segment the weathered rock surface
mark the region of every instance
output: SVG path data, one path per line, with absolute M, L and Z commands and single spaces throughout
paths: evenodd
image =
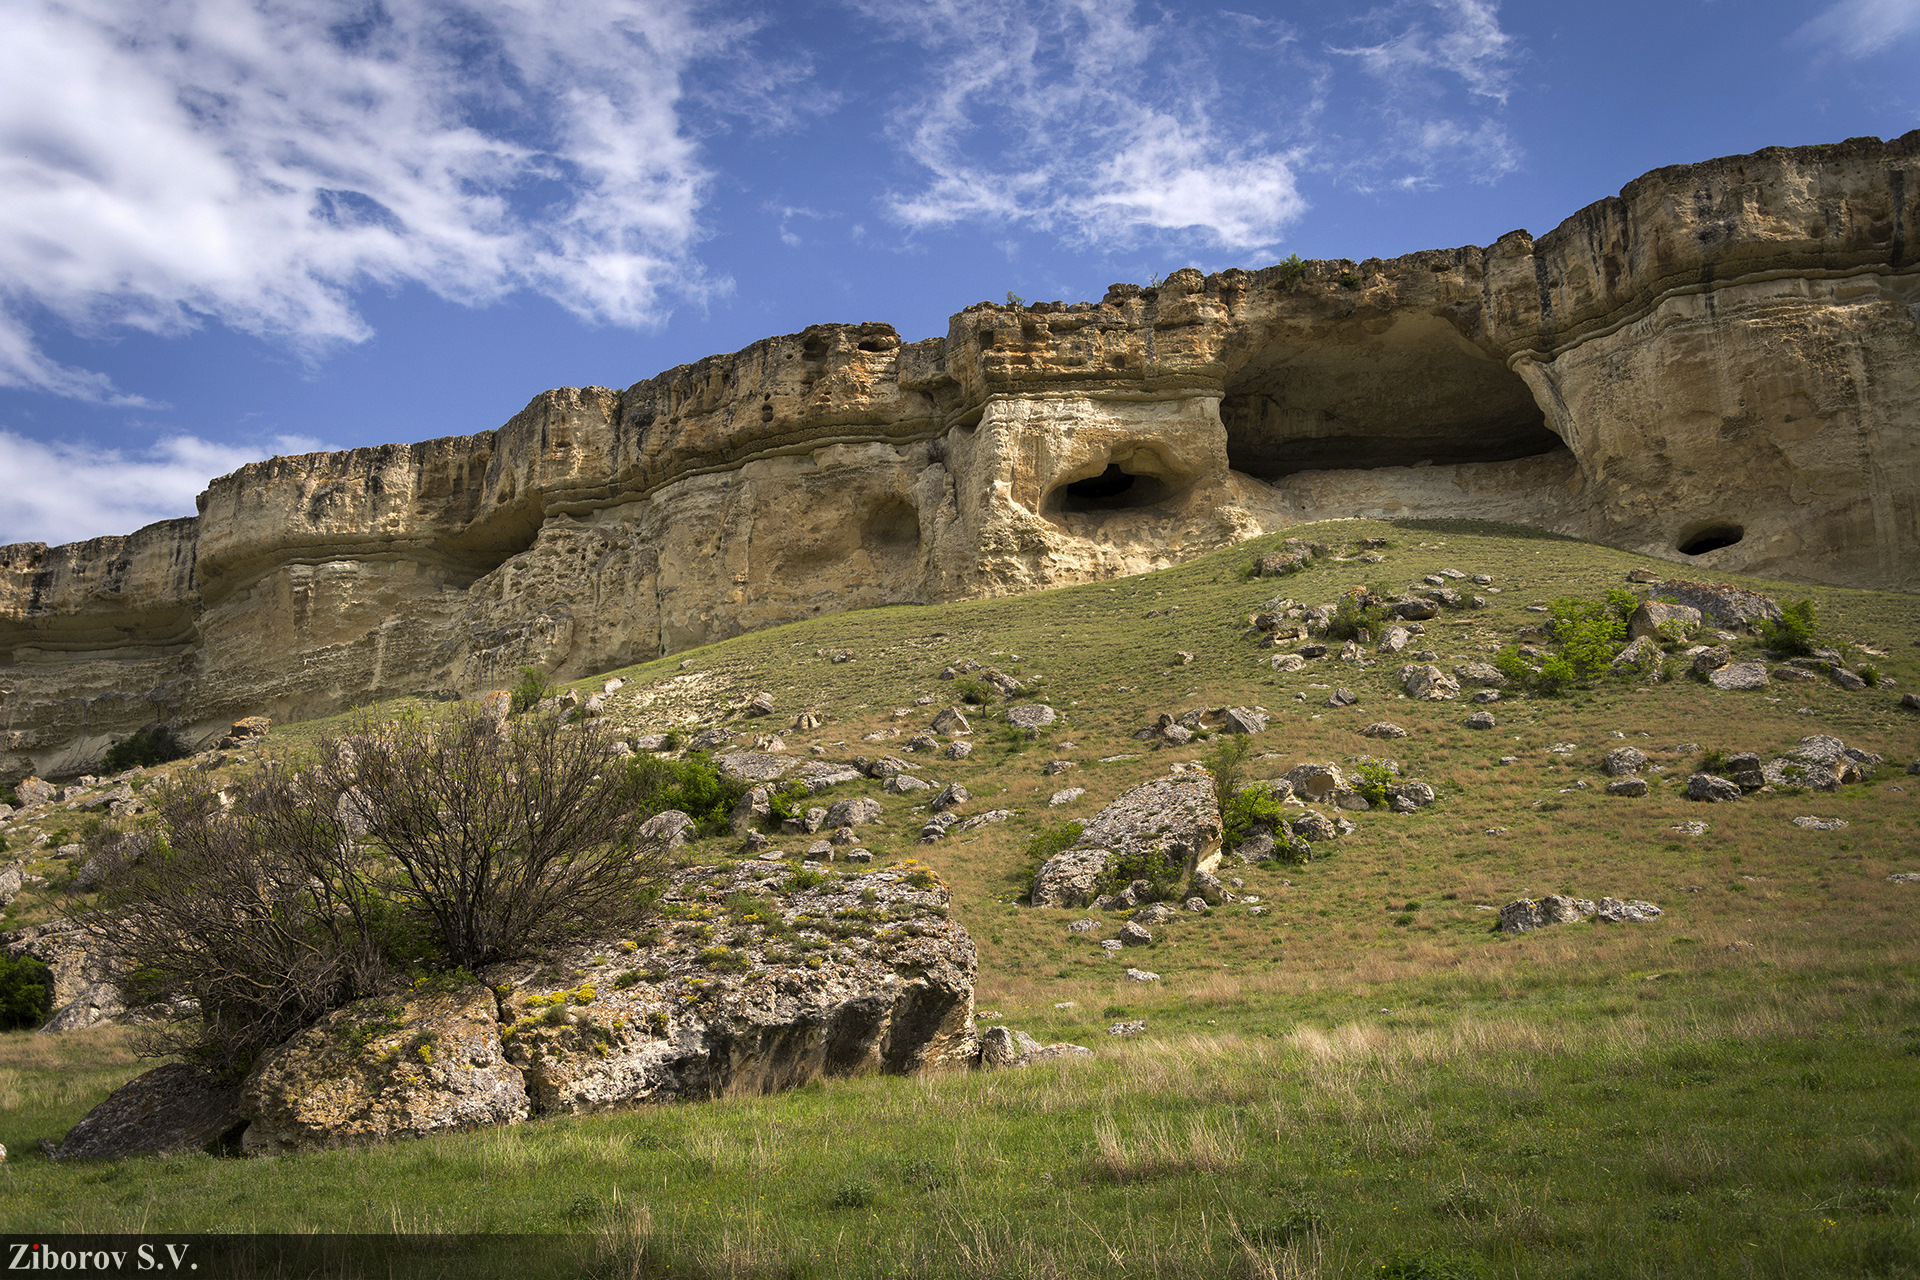
M 240 1105 L 250 1122 L 241 1138 L 242 1150 L 253 1156 L 421 1136 L 437 1132 L 515 1123 L 528 1116 L 528 1095 L 520 1072 L 505 1061 L 493 992 L 476 985 L 450 992 L 427 991 L 389 999 L 375 998 L 348 1005 L 264 1056 L 242 1085 Z
M 171 1063 L 153 1069 L 122 1086 L 85 1116 L 67 1134 L 55 1153 L 54 1159 L 86 1159 L 195 1152 L 231 1147 L 249 1122 L 239 1106 L 240 1086 L 219 1080 L 187 1064 Z
M 577 1113 L 679 1098 L 707 1098 L 730 1089 L 762 1090 L 794 1086 L 814 1077 L 970 1064 L 979 1052 L 973 1026 L 974 947 L 964 928 L 948 917 L 950 898 L 943 886 L 906 866 L 841 877 L 789 895 L 767 895 L 764 910 L 807 939 L 839 945 L 810 952 L 821 964 L 812 970 L 773 933 L 737 919 L 708 944 L 663 945 L 623 954 L 593 972 L 593 946 L 540 964 L 499 966 L 486 972 L 511 1020 L 506 1036 L 506 1059 L 524 1073 L 530 1107 L 536 1114 Z M 731 892 L 766 892 L 751 864 L 728 875 L 702 868 L 683 874 L 672 897 L 691 903 L 713 902 Z M 594 973 L 589 985 L 571 976 L 576 968 Z
M 1178 271 L 1151 287 L 1117 286 L 1098 302 L 975 305 L 952 317 L 946 336 L 907 344 L 886 324 L 820 325 L 672 369 L 627 388 L 546 391 L 497 431 L 260 462 L 211 482 L 196 516 L 83 543 L 0 547 L 1 778 L 80 772 L 116 738 L 161 723 L 200 746 L 244 714 L 298 720 L 399 693 L 493 691 L 528 664 L 565 679 L 839 608 L 1005 594 L 1158 568 L 1266 530 L 1330 515 L 1468 517 L 1523 522 L 1692 566 L 1906 590 L 1920 588 L 1920 438 L 1911 430 L 1920 353 L 1910 229 L 1920 222 L 1920 134 L 1754 153 L 1653 171 L 1538 237 L 1516 230 L 1490 245 L 1285 270 Z M 1672 580 L 1654 590 L 1719 617 Z
M 1141 866 L 1160 866 L 1173 876 L 1213 871 L 1220 863 L 1222 833 L 1219 807 L 1211 776 L 1199 771 L 1153 780 L 1130 789 L 1085 822 L 1074 845 L 1049 859 L 1036 874 L 1030 900 L 1035 907 L 1075 907 L 1089 904 L 1113 863 L 1121 857 Z

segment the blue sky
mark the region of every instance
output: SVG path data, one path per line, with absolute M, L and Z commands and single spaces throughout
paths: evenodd
M 1157 3 L 1116 0 L 441 0 L 0 0 L 0 478 L 0 541 L 74 541 L 188 513 L 205 481 L 254 457 L 475 432 L 499 425 L 545 387 L 597 383 L 621 388 L 677 364 L 824 321 L 890 321 L 911 341 L 944 332 L 949 314 L 981 298 L 1084 299 L 1185 266 L 1260 268 L 1288 255 L 1366 258 L 1491 240 L 1519 226 L 1538 234 L 1651 168 L 1774 146 L 1900 134 L 1920 125 L 1920 0 L 1611 0 L 1605 4 L 1398 0 L 1373 5 Z

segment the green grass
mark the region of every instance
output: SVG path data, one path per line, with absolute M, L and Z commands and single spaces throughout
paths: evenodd
M 1412 648 L 1486 661 L 1556 597 L 1600 598 L 1646 560 L 1587 544 L 1468 522 L 1345 522 L 1288 531 L 1327 542 L 1391 536 L 1385 564 L 1321 560 L 1287 579 L 1245 580 L 1244 563 L 1280 541 L 1266 538 L 1160 573 L 1014 599 L 858 611 L 742 637 L 630 669 L 607 714 L 638 733 L 728 723 L 840 758 L 895 752 L 957 695 L 939 670 L 966 657 L 1013 673 L 1064 717 L 1046 741 L 1007 751 L 990 710 L 968 708 L 978 749 L 966 762 L 917 755 L 923 777 L 963 783 L 976 798 L 962 813 L 1009 807 L 1015 819 L 923 847 L 924 795 L 892 796 L 866 780 L 827 793 L 880 799 L 884 820 L 860 833 L 880 861 L 917 856 L 946 882 L 981 954 L 977 1004 L 1038 1037 L 1092 1046 L 1096 1059 L 998 1074 L 821 1081 L 796 1091 L 256 1163 L 207 1157 L 58 1167 L 19 1153 L 73 1123 L 110 1084 L 141 1069 L 117 1048 L 78 1083 L 14 1063 L 34 1039 L 0 1036 L 1 1117 L 5 1229 L 565 1232 L 568 1267 L 611 1274 L 747 1276 L 1217 1276 L 1483 1274 L 1524 1276 L 1919 1275 L 1920 886 L 1889 884 L 1888 873 L 1920 869 L 1919 719 L 1895 703 L 1920 684 L 1920 603 L 1907 596 L 1730 579 L 1786 599 L 1814 598 L 1825 637 L 1896 684 L 1851 695 L 1825 681 L 1730 695 L 1684 679 L 1651 687 L 1619 683 L 1495 704 L 1496 730 L 1466 730 L 1467 701 L 1417 704 L 1397 696 L 1397 658 L 1275 676 L 1243 628 L 1269 597 L 1319 604 L 1362 582 L 1410 583 L 1443 567 L 1495 575 L 1489 609 L 1437 618 Z M 1130 736 L 1160 713 L 1221 704 L 1263 705 L 1273 716 L 1246 765 L 1249 778 L 1277 776 L 1299 761 L 1388 757 L 1441 796 L 1422 814 L 1365 813 L 1308 866 L 1224 866 L 1245 901 L 1160 925 L 1147 951 L 1110 959 L 1097 946 L 1121 917 L 1084 936 L 1065 932 L 1078 915 L 1021 906 L 1033 840 L 1212 745 L 1157 749 Z M 1870 782 L 1829 795 L 1780 793 L 1712 807 L 1684 800 L 1684 780 L 1707 751 L 1778 751 L 1820 731 L 1888 758 Z M 1486 907 L 1550 892 L 1651 899 L 1667 913 L 1648 924 L 1567 926 L 1502 940 Z M 1598 760 L 1616 745 L 1638 745 L 1660 769 L 1646 800 L 1608 798 Z M 277 727 L 274 750 L 301 751 L 323 724 Z M 687 850 L 705 861 L 737 857 L 737 840 L 709 836 Z M 730 709 L 764 688 L 780 710 L 749 722 Z M 1805 833 L 1789 821 L 1802 813 L 1848 819 L 1844 831 Z M 1361 704 L 1334 711 L 1314 684 L 1353 688 Z M 1412 735 L 1378 743 L 1357 731 L 1382 718 Z M 1130 963 L 1164 975 L 1150 987 L 1120 977 Z M 823 716 L 818 732 L 787 729 L 803 709 Z M 1056 810 L 1046 797 L 1069 785 L 1088 794 Z M 1138 1038 L 1105 1034 L 1123 1019 L 1147 1021 Z

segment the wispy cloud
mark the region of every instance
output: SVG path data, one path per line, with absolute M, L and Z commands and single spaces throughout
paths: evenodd
M 298 437 L 279 437 L 263 446 L 223 445 L 183 434 L 162 440 L 150 448 L 131 455 L 116 449 L 99 449 L 85 443 L 43 443 L 0 429 L 0 474 L 8 479 L 0 488 L 0 544 L 36 540 L 55 544 L 98 536 L 102 530 L 129 531 L 160 520 L 195 514 L 197 496 L 212 478 L 274 453 L 293 454 L 325 448 L 320 442 Z
M 1053 233 L 1069 241 L 1130 242 L 1143 236 L 1177 232 L 1223 248 L 1243 249 L 1272 244 L 1307 207 L 1294 180 L 1295 152 L 1252 121 L 1256 113 L 1218 111 L 1222 87 L 1188 26 L 1167 15 L 1145 20 L 1127 0 L 931 0 L 905 5 L 888 0 L 849 0 L 886 34 L 919 45 L 930 69 L 924 83 L 910 95 L 894 137 L 925 180 L 890 197 L 890 212 L 909 227 L 933 227 L 971 219 Z M 1283 30 L 1262 28 L 1268 38 L 1284 41 Z
M 1851 57 L 1866 57 L 1880 52 L 1907 37 L 1920 32 L 1920 0 L 1837 0 L 1795 33 L 1795 40 L 1817 44 Z
M 687 69 L 742 37 L 746 27 L 703 25 L 687 0 L 8 0 L 0 60 L 0 340 L 0 383 L 93 401 L 128 400 L 101 375 L 62 366 L 38 348 L 29 317 L 51 317 L 84 334 L 127 328 L 177 335 L 209 320 L 287 342 L 308 355 L 369 336 L 353 297 L 363 287 L 417 285 L 460 303 L 483 303 L 519 289 L 538 291 L 587 319 L 635 326 L 658 320 L 674 302 L 713 288 L 692 255 L 707 173 L 679 111 Z M 771 101 L 778 75 L 760 68 Z
M 1499 115 L 1513 90 L 1515 70 L 1525 58 L 1518 40 L 1500 26 L 1497 0 L 1399 0 L 1357 20 L 1369 37 L 1359 44 L 1328 45 L 1328 53 L 1352 61 L 1374 82 L 1376 95 L 1368 111 L 1379 124 L 1379 136 L 1342 166 L 1349 180 L 1364 188 L 1427 189 L 1461 174 L 1479 183 L 1492 181 L 1518 168 L 1524 153 Z

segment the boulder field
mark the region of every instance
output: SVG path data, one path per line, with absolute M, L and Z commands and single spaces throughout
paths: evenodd
M 397 694 L 471 695 L 509 683 L 523 664 L 569 679 L 825 611 L 1007 594 L 1143 571 L 1298 522 L 1341 516 L 1475 518 L 1523 523 L 1702 568 L 1885 589 L 1920 590 L 1920 130 L 1898 138 L 1769 150 L 1651 172 L 1544 234 L 1360 262 L 1292 260 L 1258 270 L 1179 271 L 1153 286 L 1115 285 L 1098 301 L 973 305 L 952 317 L 946 335 L 908 343 L 886 323 L 823 324 L 669 370 L 628 387 L 549 390 L 500 428 L 461 437 L 264 460 L 212 481 L 194 516 L 73 545 L 0 547 L 0 780 L 85 772 L 114 739 L 163 723 L 198 747 L 241 714 L 296 721 Z

